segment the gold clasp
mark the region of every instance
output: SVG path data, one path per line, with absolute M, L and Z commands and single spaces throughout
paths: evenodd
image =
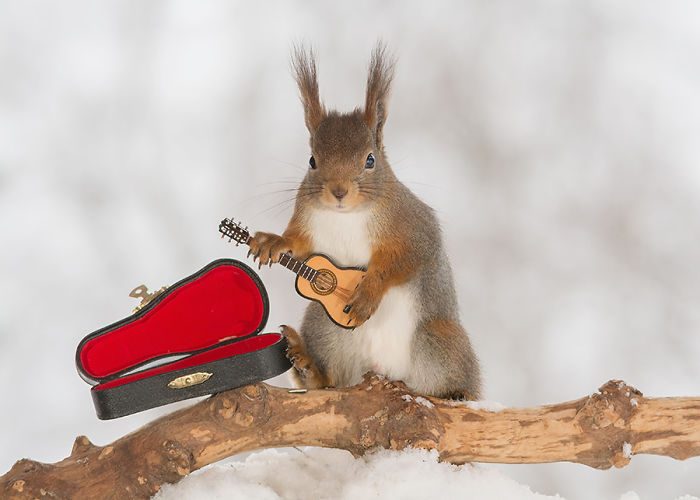
M 168 383 L 168 387 L 174 389 L 180 389 L 200 384 L 204 382 L 210 378 L 214 374 L 206 372 L 199 372 L 191 374 L 182 376 L 175 379 Z
M 133 289 L 129 294 L 130 297 L 137 298 L 141 298 L 141 303 L 131 312 L 135 313 L 148 304 L 158 296 L 162 293 L 167 290 L 166 286 L 161 287 L 160 289 L 154 292 L 149 292 L 147 287 L 142 284 Z

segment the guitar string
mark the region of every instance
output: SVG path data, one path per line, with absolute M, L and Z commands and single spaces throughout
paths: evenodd
M 305 264 L 300 262 L 285 254 L 283 254 L 280 259 L 280 264 L 281 264 L 291 270 L 298 264 L 300 264 L 300 270 L 295 274 L 301 275 L 305 274 L 310 270 L 315 273 L 316 273 L 315 277 L 309 278 L 303 275 L 303 277 L 311 282 L 320 284 L 322 286 L 330 288 L 334 285 L 333 280 L 329 278 L 325 275 Z M 286 264 L 281 262 L 283 256 L 288 260 Z M 291 262 L 292 267 L 287 266 Z
M 285 254 L 284 256 L 288 259 L 287 263 L 293 262 L 291 266 L 295 266 L 297 263 L 301 264 L 300 271 L 304 269 L 304 274 L 307 270 L 305 268 L 309 269 L 316 273 L 316 276 L 310 279 L 306 277 L 310 282 L 319 284 L 323 287 L 333 287 L 334 283 L 333 280 L 328 278 L 323 274 L 305 264 L 298 261 L 290 256 Z M 331 293 L 344 300 L 349 300 L 352 294 L 350 290 L 336 286 L 336 287 Z M 290 269 L 288 266 L 280 261 L 281 264 Z M 248 241 L 244 241 L 244 243 L 248 243 Z M 300 275 L 303 273 L 296 273 Z M 245 239 L 249 240 L 249 237 Z
M 349 289 L 337 286 L 331 293 L 335 294 L 335 295 L 345 299 L 349 299 L 354 291 L 349 290 Z M 321 281 L 321 286 L 329 287 L 333 286 L 333 281 L 326 281 L 325 277 Z M 318 275 L 315 280 L 315 282 L 319 282 L 319 278 L 324 275 Z
M 287 255 L 283 255 L 287 260 L 286 264 L 281 262 L 280 263 L 289 269 L 291 269 L 287 264 L 291 263 L 293 268 L 297 263 L 301 264 L 300 271 L 303 269 L 305 270 L 296 274 L 301 275 L 307 272 L 306 268 L 311 270 L 317 274 L 312 278 L 310 279 L 304 275 L 303 277 L 313 283 L 319 284 L 321 287 L 330 288 L 335 285 L 334 281 L 326 276 L 326 275 L 311 267 L 294 259 Z M 349 300 L 352 295 L 352 291 L 348 290 L 348 289 L 336 286 L 336 287 L 331 293 L 344 300 Z
M 305 264 L 301 264 L 317 273 L 315 277 L 311 278 L 310 281 L 319 285 L 325 288 L 329 288 L 334 286 L 334 281 L 325 275 L 310 267 Z M 336 286 L 336 287 L 331 293 L 336 296 L 346 301 L 350 299 L 352 292 L 345 288 Z M 288 262 L 291 262 L 291 258 L 288 257 Z M 297 264 L 292 264 L 293 267 Z

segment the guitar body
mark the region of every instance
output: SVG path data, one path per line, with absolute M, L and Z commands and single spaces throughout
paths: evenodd
M 297 293 L 306 298 L 321 303 L 331 320 L 338 325 L 345 328 L 353 328 L 359 325 L 349 319 L 348 314 L 343 311 L 354 291 L 365 275 L 365 271 L 357 268 L 340 268 L 336 266 L 326 257 L 317 253 L 309 257 L 304 263 L 319 273 L 319 278 L 312 283 L 298 275 L 296 279 L 296 287 Z

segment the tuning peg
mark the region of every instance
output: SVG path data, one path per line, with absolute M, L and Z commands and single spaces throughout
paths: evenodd
M 222 233 L 221 237 L 222 239 L 225 238 L 226 235 Z
M 248 226 L 244 226 L 246 227 L 243 229 L 247 231 L 248 230 Z
M 236 242 L 235 246 L 238 247 L 239 246 L 239 242 Z
M 229 243 L 233 240 L 231 239 L 233 238 L 229 237 L 228 242 Z

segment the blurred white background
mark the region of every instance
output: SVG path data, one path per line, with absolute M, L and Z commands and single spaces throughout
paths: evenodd
M 245 249 L 225 245 L 218 237 L 218 220 L 233 214 L 255 229 L 282 231 L 292 211 L 293 188 L 307 167 L 308 138 L 288 61 L 291 43 L 305 40 L 317 48 L 322 99 L 331 107 L 346 111 L 363 103 L 366 63 L 377 38 L 385 39 L 399 58 L 384 140 L 397 175 L 439 213 L 456 276 L 463 319 L 483 363 L 487 398 L 509 405 L 534 405 L 565 401 L 589 394 L 610 378 L 621 378 L 650 396 L 700 395 L 700 144 L 700 6 L 697 2 L 603 1 L 377 2 L 261 2 L 109 1 L 16 2 L 0 1 L 0 371 L 0 475 L 22 456 L 52 462 L 66 457 L 78 433 L 102 445 L 174 408 L 167 407 L 108 422 L 97 421 L 87 387 L 74 370 L 74 348 L 85 334 L 128 315 L 135 303 L 127 293 L 141 282 L 156 288 L 176 281 L 222 256 L 245 259 Z M 542 493 L 559 493 L 569 498 L 614 498 L 633 489 L 644 499 L 674 498 L 683 493 L 699 494 L 700 461 L 639 456 L 626 469 L 601 472 L 578 465 L 493 466 Z M 298 324 L 305 302 L 294 294 L 292 274 L 276 268 L 260 271 L 271 298 L 270 331 L 281 323 Z

